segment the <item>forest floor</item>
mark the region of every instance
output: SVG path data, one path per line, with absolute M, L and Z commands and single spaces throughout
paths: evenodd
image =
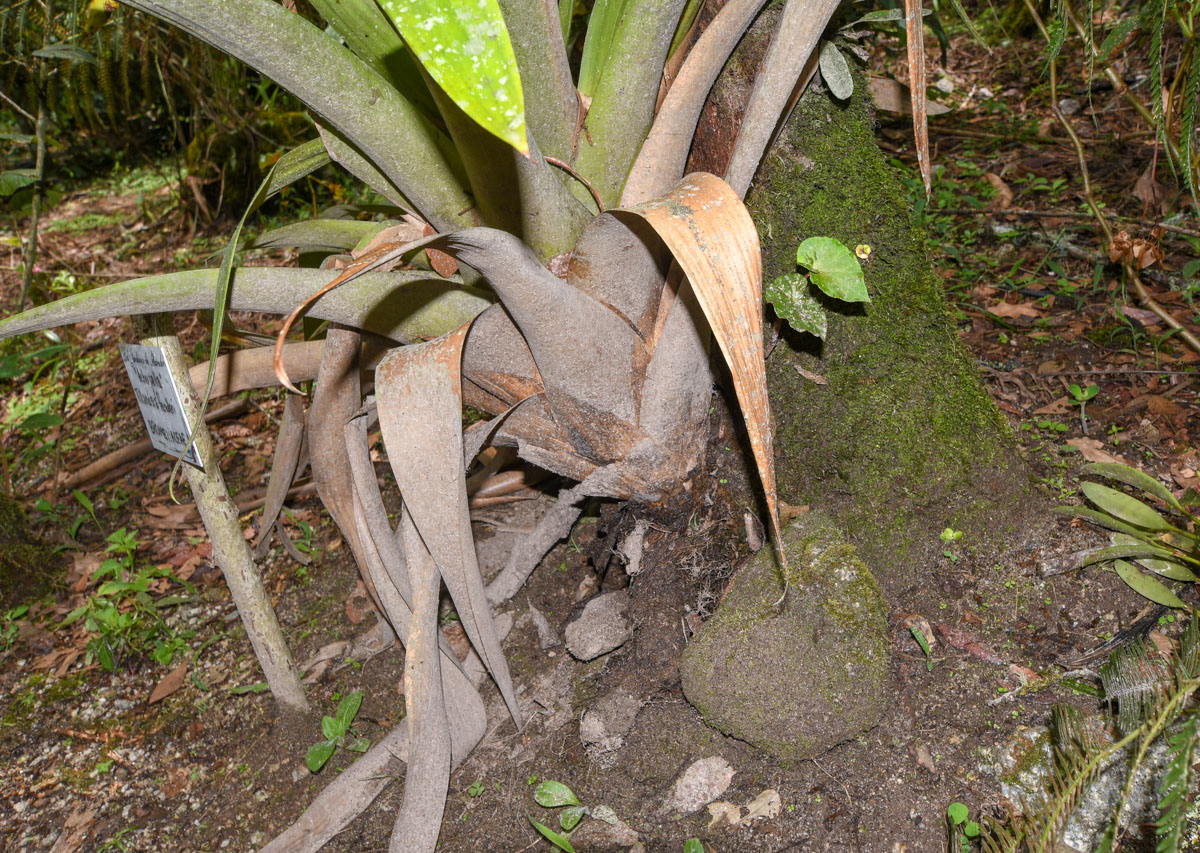
M 538 630 L 534 609 L 558 633 L 592 593 L 629 585 L 612 545 L 636 518 L 628 508 L 595 504 L 504 610 L 513 620 L 504 649 L 533 720 L 517 733 L 490 686 L 483 689 L 492 730 L 451 781 L 440 850 L 461 851 L 551 850 L 528 816 L 555 827 L 559 815 L 534 802 L 536 783 L 551 778 L 569 785 L 587 805 L 608 804 L 651 852 L 678 853 L 695 836 L 711 851 L 936 851 L 946 849 L 945 809 L 958 801 L 976 814 L 1005 814 L 998 764 L 1063 701 L 1097 714 L 1100 702 L 1059 678 L 1066 670 L 1096 670 L 1111 642 L 1136 626 L 1163 644 L 1179 634 L 1181 621 L 1155 612 L 1108 569 L 1078 567 L 1078 552 L 1105 542 L 1101 532 L 1063 519 L 1045 520 L 1033 538 L 987 554 L 950 540 L 942 561 L 927 568 L 933 597 L 891 602 L 892 699 L 879 726 L 815 759 L 786 766 L 706 727 L 682 696 L 676 664 L 688 634 L 711 607 L 712 578 L 727 577 L 749 550 L 735 487 L 746 479 L 728 412 L 716 408 L 709 456 L 693 487 L 713 499 L 697 517 L 656 520 L 647 541 L 647 566 L 631 587 L 635 638 L 611 655 L 583 664 Z M 317 712 L 299 731 L 278 718 L 194 510 L 167 499 L 170 460 L 155 451 L 135 457 L 72 491 L 59 478 L 142 437 L 144 431 L 115 343 L 133 338 L 125 322 L 113 319 L 2 345 L 4 474 L 51 554 L 0 590 L 0 847 L 10 851 L 253 850 L 286 826 L 354 754 L 341 748 L 319 773 L 306 767 L 306 751 L 323 738 Z M 995 400 L 1008 417 L 1044 495 L 1029 512 L 1078 501 L 1078 470 L 1086 461 L 1117 460 L 1143 468 L 1177 491 L 1200 491 L 1199 358 L 1124 289 L 1107 247 L 1082 207 L 1076 154 L 1053 119 L 1031 50 L 992 54 L 958 43 L 930 78 L 954 110 L 930 120 L 934 184 L 928 204 L 918 188 L 908 121 L 880 113 L 879 141 L 903 171 L 961 335 Z M 401 649 L 347 656 L 348 644 L 370 631 L 374 616 L 347 549 L 313 495 L 291 500 L 285 526 L 312 564 L 300 565 L 276 544 L 260 567 L 316 710 L 327 715 L 356 690 L 366 696 L 353 724 L 357 735 L 376 741 L 403 715 Z M 223 245 L 221 227 L 195 232 L 175 204 L 172 179 L 143 169 L 69 189 L 47 218 L 36 297 L 39 301 L 129 277 L 198 265 Z M 1171 189 L 1151 133 L 1110 91 L 1060 91 L 1086 145 L 1094 190 L 1129 245 L 1153 256 L 1145 276 L 1153 297 L 1187 328 L 1200 334 L 1200 220 Z M 213 426 L 214 440 L 249 534 L 253 533 L 283 405 L 281 394 L 263 392 Z M 708 812 L 679 816 L 660 809 L 676 778 L 695 758 L 723 756 L 736 772 L 722 799 L 742 808 L 768 790 L 778 793 L 778 807 L 736 826 L 710 826 Z M 627 690 L 641 707 L 622 747 L 606 755 L 586 748 L 579 736 L 580 715 L 593 698 Z M 383 851 L 402 786 L 395 784 L 327 848 L 340 851 Z M 484 541 L 523 530 L 533 500 L 477 513 L 476 532 Z M 143 593 L 99 595 L 96 573 L 110 558 L 143 583 Z M 587 819 L 572 841 L 580 851 L 633 848 L 599 821 Z M 9 231 L 0 304 L 16 302 L 19 255 Z M 199 314 L 180 323 L 185 349 L 204 359 L 208 330 Z M 445 632 L 461 648 L 461 631 L 448 613 Z M 933 641 L 926 653 L 914 639 L 914 626 Z M 292 258 L 273 254 L 253 262 L 287 264 Z

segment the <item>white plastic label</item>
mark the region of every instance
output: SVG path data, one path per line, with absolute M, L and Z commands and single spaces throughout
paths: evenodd
M 180 457 L 191 431 L 184 412 L 179 392 L 172 380 L 161 347 L 120 343 L 120 349 L 152 446 L 174 457 Z M 201 467 L 194 443 L 183 456 L 183 460 L 197 467 Z

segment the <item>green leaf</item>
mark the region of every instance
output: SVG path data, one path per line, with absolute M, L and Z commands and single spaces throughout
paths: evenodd
M 587 812 L 587 806 L 570 806 L 564 809 L 560 814 L 560 826 L 564 831 L 569 833 L 576 827 Z
M 768 284 L 764 290 L 764 299 L 773 306 L 776 313 L 786 321 L 795 330 L 808 332 L 823 340 L 827 332 L 827 316 L 822 304 L 808 291 L 808 277 L 798 273 L 781 275 Z
M 1148 575 L 1141 572 L 1133 565 L 1123 560 L 1116 560 L 1113 565 L 1116 572 L 1127 585 L 1136 592 L 1151 601 L 1166 606 L 1176 608 L 1182 608 L 1187 607 L 1168 587 Z
M 606 805 L 599 805 L 590 809 L 590 816 L 595 819 L 615 826 L 620 822 L 614 810 L 610 807 Z
M 569 840 L 531 817 L 527 815 L 529 820 L 536 830 L 560 850 L 565 851 L 565 853 L 576 853 Z
M 1138 17 L 1134 15 L 1119 21 L 1116 25 L 1108 34 L 1100 46 L 1095 60 L 1102 63 L 1107 61 L 1113 52 L 1128 36 L 1138 24 Z
M 1117 490 L 1092 482 L 1082 482 L 1079 487 L 1086 497 L 1100 509 L 1118 519 L 1147 530 L 1168 530 L 1169 526 L 1159 513 L 1138 499 Z
M 1081 563 L 1084 567 L 1117 559 L 1145 557 L 1173 557 L 1173 553 L 1168 550 L 1148 543 L 1139 543 L 1135 544 L 1124 544 L 1100 549 L 1087 556 Z
M 822 78 L 833 96 L 839 100 L 847 100 L 854 92 L 854 83 L 848 63 L 845 57 L 833 42 L 826 41 L 821 44 L 819 56 L 819 65 Z
M 544 780 L 538 786 L 535 792 L 535 800 L 538 804 L 549 808 L 570 805 L 581 805 L 581 802 L 570 788 L 560 782 L 552 780 Z
M 370 740 L 365 737 L 359 737 L 346 746 L 347 749 L 354 752 L 364 753 L 370 748 Z
M 705 853 L 704 845 L 699 838 L 690 838 L 685 841 L 683 853 Z
M 340 727 L 337 719 L 326 715 L 322 719 L 321 725 L 322 733 L 328 740 L 333 740 L 345 734 L 345 729 Z
M 1196 574 L 1192 570 L 1177 562 L 1157 559 L 1138 559 L 1137 561 L 1140 565 L 1161 576 L 1172 580 L 1195 583 L 1200 581 Z
M 956 826 L 966 821 L 969 815 L 969 810 L 962 802 L 952 802 L 947 809 L 947 816 L 951 823 Z
M 336 750 L 336 743 L 331 740 L 326 740 L 313 745 L 307 752 L 305 761 L 307 766 L 311 772 L 316 773 L 325 765 Z
M 269 686 L 265 681 L 234 687 L 229 689 L 230 694 L 239 695 L 253 693 L 263 693 L 269 691 Z
M 968 838 L 974 838 L 980 835 L 980 827 L 978 823 L 974 821 L 967 821 L 963 828 L 964 836 Z
M 0 172 L 0 197 L 7 197 L 21 189 L 35 183 L 37 179 L 37 173 L 35 169 L 13 169 Z
M 336 721 L 340 730 L 339 734 L 345 734 L 349 729 L 362 703 L 363 695 L 362 690 L 356 690 L 345 697 L 340 703 L 336 713 Z
M 96 640 L 94 650 L 99 662 L 104 669 L 111 673 L 115 671 L 115 659 L 111 649 L 107 643 L 102 640 Z
M 628 0 L 595 0 L 588 22 L 588 27 L 580 63 L 577 89 L 586 98 L 590 98 L 594 95 L 608 58 L 609 53 Z
M 851 251 L 837 239 L 826 237 L 808 237 L 797 248 L 797 262 L 811 271 L 812 280 L 826 295 L 848 302 L 870 302 L 860 264 Z
M 1061 506 L 1052 508 L 1054 513 L 1076 517 L 1087 520 L 1102 527 L 1129 535 L 1140 541 L 1146 538 L 1146 531 L 1138 529 L 1114 518 L 1110 515 L 1087 507 L 1077 506 Z
M 1094 475 L 1121 482 L 1139 489 L 1163 501 L 1168 505 L 1176 509 L 1181 509 L 1180 504 L 1171 491 L 1164 485 L 1154 478 L 1142 471 L 1119 463 L 1093 463 L 1083 467 L 1081 473 Z
M 861 23 L 873 23 L 904 20 L 906 14 L 904 9 L 884 9 L 870 12 L 857 19 L 841 29 L 849 29 Z M 922 15 L 927 16 L 932 13 L 933 9 L 922 9 Z
M 31 433 L 43 429 L 51 428 L 63 424 L 63 418 L 58 414 L 46 412 L 40 412 L 29 416 L 20 423 L 19 429 L 24 432 Z
M 65 59 L 74 62 L 85 62 L 96 64 L 96 58 L 88 51 L 78 46 L 59 43 L 49 45 L 34 51 L 32 55 L 39 58 L 55 60 L 61 60 Z
M 528 154 L 522 86 L 514 52 L 497 0 L 478 0 L 474 2 L 455 2 L 451 0 L 381 0 L 381 4 L 425 69 L 465 113 L 482 127 L 524 154 Z
M 245 244 L 244 249 L 298 248 L 304 251 L 344 252 L 355 248 L 366 237 L 372 236 L 384 227 L 383 223 L 350 220 L 312 219 L 293 223 L 269 230 L 253 238 Z

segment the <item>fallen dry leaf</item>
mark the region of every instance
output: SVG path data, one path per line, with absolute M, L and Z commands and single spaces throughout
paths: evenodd
M 1002 210 L 1011 207 L 1014 198 L 1012 190 L 1000 176 L 989 172 L 984 175 L 985 179 L 989 182 L 996 191 L 997 194 L 991 205 L 993 209 Z
M 931 753 L 927 746 L 923 744 L 918 744 L 915 749 L 916 760 L 918 765 L 930 773 L 936 775 L 937 772 L 935 763 Z
M 803 377 L 819 385 L 823 386 L 828 385 L 828 380 L 822 375 L 806 369 L 798 365 L 794 365 L 795 370 Z
M 1002 301 L 985 308 L 988 312 L 1002 318 L 1014 319 L 1023 318 L 1036 319 L 1042 316 L 1043 312 L 1035 306 L 1029 303 L 1010 303 Z
M 182 687 L 186 673 L 187 666 L 186 661 L 177 666 L 159 681 L 152 691 L 146 704 L 155 704 L 178 690 Z
M 1175 645 L 1174 641 L 1164 635 L 1159 630 L 1155 629 L 1148 633 L 1149 638 L 1154 645 L 1159 655 L 1165 660 L 1169 660 L 1174 656 Z
M 985 662 L 993 664 L 1004 664 L 1005 660 L 994 650 L 989 646 L 981 641 L 974 633 L 964 629 L 946 625 L 939 623 L 935 623 L 934 627 L 939 637 L 949 645 Z
M 1032 414 L 1037 415 L 1041 415 L 1064 414 L 1072 411 L 1074 406 L 1069 397 L 1064 395 L 1052 402 L 1033 410 Z
M 781 799 L 779 793 L 773 789 L 765 789 L 746 805 L 747 813 L 740 823 L 744 826 L 750 825 L 754 820 L 764 818 L 768 819 L 777 817 L 781 809 Z
M 66 820 L 63 826 L 63 830 L 49 853 L 74 853 L 80 849 L 87 838 L 88 831 L 94 822 L 98 812 L 97 808 L 86 809 L 80 806 Z
M 725 825 L 736 826 L 741 820 L 741 807 L 726 801 L 720 801 L 708 804 L 707 809 L 711 817 L 708 827 L 709 831 Z
M 1152 162 L 1140 175 L 1133 188 L 1133 195 L 1156 214 L 1165 214 L 1170 206 L 1169 197 L 1166 187 L 1156 181 L 1153 174 L 1155 166 Z
M 1122 463 L 1121 459 L 1107 452 L 1104 448 L 1103 443 L 1099 440 L 1091 438 L 1079 437 L 1067 440 L 1066 444 L 1076 448 L 1087 461 L 1095 463 Z

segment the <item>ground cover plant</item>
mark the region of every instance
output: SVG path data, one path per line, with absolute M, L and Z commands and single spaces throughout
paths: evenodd
M 1039 404 L 1056 402 L 1059 397 L 1066 397 L 1067 404 L 1062 413 L 1057 415 L 1050 414 L 1033 416 L 1025 421 L 1033 427 L 1030 431 L 1021 431 L 1031 433 L 1037 430 L 1038 440 L 1042 445 L 1042 449 L 1034 451 L 1048 456 L 1050 461 L 1046 462 L 1046 467 L 1038 470 L 1049 480 L 1060 479 L 1063 488 L 1069 489 L 1073 487 L 1073 481 L 1067 472 L 1067 460 L 1070 456 L 1064 456 L 1062 451 L 1063 443 L 1068 437 L 1072 440 L 1089 437 L 1079 432 L 1078 426 L 1080 421 L 1078 404 L 1068 389 L 1064 389 L 1050 401 L 1046 400 L 1050 393 L 1050 389 L 1043 385 L 1034 384 L 1032 379 L 1022 378 L 1023 374 L 1018 374 L 1017 378 L 1026 383 L 1026 387 L 1035 395 L 1040 396 Z M 1029 403 L 1027 397 L 1022 397 L 1020 389 L 1008 377 L 1014 370 L 1013 366 L 995 357 L 1000 354 L 1005 358 L 1013 358 L 1008 355 L 1015 347 L 1008 343 L 1000 344 L 997 336 L 1001 334 L 1008 336 L 1008 341 L 1021 341 L 1021 353 L 1027 347 L 1032 353 L 1037 353 L 1039 346 L 1045 352 L 1050 352 L 1050 348 L 1055 346 L 1055 342 L 1033 343 L 1044 339 L 1036 336 L 1042 335 L 1044 330 L 1030 324 L 1027 329 L 1024 323 L 1013 323 L 1014 328 L 1010 329 L 1003 326 L 989 326 L 985 335 L 982 329 L 978 330 L 971 324 L 969 319 L 964 321 L 964 329 L 978 336 L 986 358 L 994 364 L 1001 364 L 997 367 L 989 367 L 989 371 L 994 371 L 990 382 L 1003 391 L 1012 402 L 1005 401 L 1010 406 L 1020 409 L 1022 413 L 1028 413 L 1033 408 L 1038 408 Z M 1087 406 L 1087 420 L 1091 425 L 1091 435 L 1102 440 L 1102 446 L 1107 447 L 1109 451 L 1117 453 L 1126 452 L 1132 447 L 1142 447 L 1147 439 L 1143 434 L 1130 435 L 1129 432 L 1139 432 L 1134 429 L 1118 429 L 1117 433 L 1111 435 L 1106 431 L 1115 424 L 1117 417 L 1112 412 L 1112 408 L 1128 401 L 1127 391 L 1121 385 L 1121 380 L 1107 379 L 1100 379 L 1098 384 L 1103 385 L 1103 390 Z M 970 550 L 972 546 L 970 534 L 963 539 L 957 539 L 953 542 L 944 542 L 938 541 L 936 547 L 938 552 L 948 551 L 961 559 L 955 560 L 948 556 L 944 577 L 947 583 L 951 581 L 969 584 L 973 581 L 962 581 L 961 572 L 968 571 L 965 566 L 973 564 L 973 558 Z M 943 643 L 940 648 L 936 643 L 930 649 L 930 663 L 934 666 L 926 671 L 925 654 L 913 644 L 911 649 L 917 657 L 916 667 L 920 672 L 928 673 L 930 678 L 939 677 L 948 667 L 947 655 L 955 655 L 954 651 L 948 649 L 957 648 Z M 1026 585 L 1034 583 L 1027 578 L 1020 581 L 1013 580 L 1015 587 L 1011 590 L 1005 589 L 1001 583 L 1001 596 L 1008 596 L 1001 599 L 1007 609 L 1011 601 L 1015 612 L 1025 612 L 1025 607 L 1030 607 L 1041 600 L 1037 590 L 1025 589 Z M 1091 277 L 1081 276 L 1068 259 L 1055 255 L 1051 262 L 1057 265 L 1063 272 L 1051 271 L 1055 274 L 1051 276 L 1038 277 L 1035 273 L 1033 283 L 1021 282 L 1029 289 L 1037 289 L 1033 284 L 1040 284 L 1043 280 L 1048 281 L 1056 288 L 1061 289 L 1059 281 L 1078 282 L 1091 281 Z M 1135 351 L 1136 355 L 1129 355 L 1129 359 L 1141 359 L 1136 363 L 1146 370 L 1155 370 L 1159 367 L 1152 361 L 1146 366 L 1145 358 L 1152 358 L 1153 350 L 1148 348 L 1150 344 L 1145 337 L 1145 327 L 1140 330 L 1142 337 L 1140 341 L 1135 338 L 1126 342 Z M 482 807 L 489 805 L 488 800 L 491 789 L 491 779 L 487 779 L 487 784 L 482 792 L 474 797 L 468 793 L 467 798 L 474 803 L 481 804 L 476 807 L 472 821 L 478 821 Z M 798 810 L 813 810 L 819 812 L 823 809 L 827 817 L 835 814 L 839 807 L 819 805 L 810 805 L 797 805 Z M 979 799 L 973 798 L 966 794 L 954 793 L 942 798 L 940 806 L 940 812 L 946 811 L 946 805 L 951 797 L 958 797 L 970 802 L 974 808 Z M 1032 310 L 1043 312 L 1043 317 L 1055 317 L 1056 313 L 1052 309 L 1052 305 L 1037 304 Z M 1180 359 L 1180 350 L 1171 347 L 1169 342 L 1164 342 L 1166 359 Z M 785 802 L 793 804 L 804 804 L 803 796 L 795 792 L 788 794 L 785 790 Z M 965 301 L 965 305 L 970 305 L 972 309 L 976 301 L 982 301 L 984 305 L 995 308 L 994 301 L 972 296 L 973 301 Z M 576 791 L 585 791 L 592 792 L 592 787 L 583 784 L 572 779 L 571 782 Z M 282 419 L 286 419 L 286 410 L 281 406 L 275 406 L 270 409 Z M 1036 717 L 1036 710 L 1022 710 L 1022 720 L 1026 720 Z M 386 736 L 386 728 L 381 731 L 371 731 L 372 742 Z M 564 773 L 570 768 L 561 768 L 554 770 L 554 775 L 563 779 L 569 779 Z M 954 612 L 960 612 L 961 603 L 949 599 L 949 607 L 954 608 Z M 1033 268 L 1032 263 L 1023 270 L 1018 271 L 1018 276 L 1028 276 Z M 1014 300 L 1012 304 L 1017 305 L 1021 304 L 1021 298 L 1028 294 L 1019 294 L 1008 298 Z M 469 846 L 469 842 L 464 840 L 464 835 L 455 835 L 456 843 Z M 979 238 L 983 245 L 991 245 L 990 236 L 985 234 Z M 1069 595 L 1069 587 L 1065 589 L 1055 589 L 1053 595 Z M 1069 377 L 1078 381 L 1082 388 L 1086 388 L 1086 377 Z M 330 714 L 334 713 L 337 703 L 335 698 L 325 712 Z M 310 746 L 317 738 L 317 734 L 312 737 L 306 737 L 304 747 Z M 859 789 L 854 782 L 850 782 L 857 800 L 860 796 Z M 703 821 L 694 825 L 694 833 L 698 835 L 698 830 L 703 830 Z M 1096 627 L 1096 632 L 1102 635 L 1108 623 Z M 964 258 L 968 264 L 978 259 L 969 255 Z M 839 824 L 839 818 L 835 816 L 829 820 L 834 825 Z M 826 794 L 822 800 L 826 801 L 834 800 L 832 795 Z M 227 440 L 221 440 L 220 444 L 228 449 L 229 445 Z M 913 174 L 917 176 L 913 183 L 920 187 L 919 175 Z M 907 652 L 908 647 L 897 640 L 899 648 L 904 648 Z M 110 835 L 115 836 L 120 829 L 109 830 Z M 678 835 L 679 845 L 682 845 L 684 835 Z M 1052 383 L 1055 379 L 1043 379 L 1042 383 Z M 882 837 L 887 835 L 886 831 L 876 830 Z M 1180 393 L 1183 397 L 1187 397 L 1189 391 L 1185 390 Z M 1072 365 L 1068 361 L 1063 370 L 1068 370 Z M 1055 354 L 1049 357 L 1055 359 L 1060 358 L 1055 349 Z M 474 843 L 486 845 L 486 841 L 480 841 L 476 839 Z M 564 554 L 563 566 L 568 565 L 568 560 Z M 520 816 L 521 821 L 528 823 L 522 812 Z M 1175 362 L 1166 362 L 1167 367 L 1162 370 L 1169 370 L 1170 365 Z M 67 509 L 68 516 L 73 515 L 74 510 Z M 1066 587 L 1066 577 L 1059 587 Z M 248 681 L 257 680 L 257 675 L 253 675 Z M 916 195 L 918 199 L 922 193 L 918 188 Z M 303 374 L 295 373 L 292 378 L 297 378 Z M 196 340 L 196 334 L 193 330 L 192 341 Z M 794 243 L 790 248 L 794 258 Z M 936 609 L 932 613 L 937 616 L 936 605 L 930 605 Z M 970 761 L 966 761 L 964 767 L 970 767 Z M 84 537 L 88 536 L 89 530 L 84 530 Z M 456 826 L 455 831 L 461 831 L 470 827 L 459 829 Z M 934 814 L 930 819 L 936 819 L 937 809 Z M 938 525 L 938 530 L 943 529 L 944 525 Z M 912 632 L 906 629 L 907 634 L 912 636 Z M 821 771 L 814 770 L 819 777 Z M 840 804 L 841 795 L 836 796 Z M 524 810 L 528 811 L 529 806 L 525 805 Z M 448 813 L 448 819 L 455 816 Z M 234 299 L 236 299 L 236 282 L 235 287 Z M 474 777 L 466 782 L 474 782 Z M 443 834 L 447 831 L 443 824 Z M 973 607 L 967 602 L 967 608 Z M 938 757 L 942 755 L 941 751 L 937 753 Z M 980 194 L 987 194 L 984 189 Z M 382 836 L 377 836 L 378 843 Z M 530 836 L 530 841 L 537 840 Z M 997 315 L 1004 319 L 1002 313 Z M 127 834 L 120 837 L 131 837 Z M 1176 432 L 1176 440 L 1180 440 Z M 834 770 L 834 774 L 842 775 Z M 631 812 L 623 811 L 623 815 Z M 1002 215 L 997 216 L 1003 221 Z M 540 773 L 546 772 L 539 768 Z M 622 804 L 623 809 L 629 808 Z M 463 811 L 464 815 L 471 812 Z M 969 619 L 966 624 L 972 624 Z M 903 641 L 912 644 L 913 641 Z M 193 688 L 188 685 L 188 691 Z M 935 173 L 935 187 L 937 186 Z M 1036 359 L 1036 355 L 1029 357 Z M 1007 712 L 1000 716 L 1007 716 Z M 896 142 L 893 136 L 892 143 Z M 1056 325 L 1049 328 L 1055 329 Z M 1122 447 L 1127 450 L 1122 452 Z M 1121 436 L 1121 432 L 1127 433 Z M 274 528 L 274 524 L 268 526 Z M 1031 598 L 1037 600 L 1031 602 Z M 790 815 L 789 811 L 784 815 Z M 1152 354 L 1147 356 L 1147 352 Z M 1067 452 L 1077 452 L 1073 450 Z

